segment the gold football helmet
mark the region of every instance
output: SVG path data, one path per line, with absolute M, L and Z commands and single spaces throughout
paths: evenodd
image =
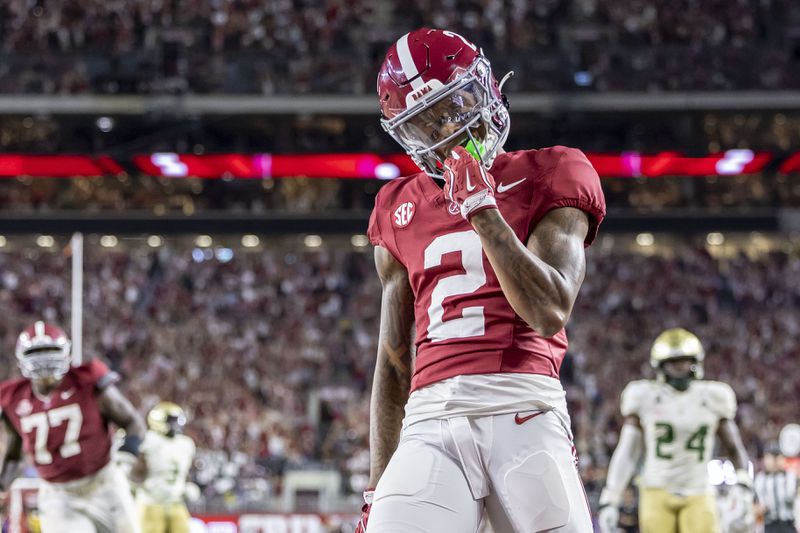
M 150 429 L 165 436 L 173 436 L 181 431 L 182 427 L 186 424 L 186 417 L 182 408 L 175 403 L 163 401 L 159 403 L 151 409 L 147 416 L 147 424 Z
M 662 378 L 661 365 L 666 361 L 689 358 L 694 359 L 693 374 L 694 379 L 703 379 L 703 364 L 705 353 L 699 338 L 688 330 L 681 328 L 673 328 L 664 331 L 656 338 L 652 346 L 650 356 L 650 364 Z

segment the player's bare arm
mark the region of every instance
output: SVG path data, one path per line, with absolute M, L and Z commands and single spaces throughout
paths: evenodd
M 610 461 L 607 478 L 607 488 L 611 485 L 612 490 L 619 493 L 617 498 L 611 499 L 621 499 L 622 493 L 632 478 L 639 460 L 644 450 L 642 435 L 642 430 L 639 417 L 635 415 L 625 416 L 623 427 L 615 450 Z
M 4 451 L 2 459 L 2 468 L 0 468 L 0 492 L 8 490 L 11 483 L 18 475 L 20 469 L 22 458 L 22 451 L 23 443 L 22 439 L 16 431 L 7 420 L 3 416 L 3 424 L 6 437 Z
M 719 439 L 723 450 L 733 463 L 737 471 L 743 471 L 747 472 L 749 468 L 749 457 L 741 437 L 738 427 L 734 421 L 730 419 L 724 419 L 720 421 L 717 433 Z
M 376 486 L 398 444 L 404 412 L 404 407 L 408 399 L 412 372 L 412 340 L 411 333 L 414 321 L 413 310 L 414 298 L 406 269 L 383 247 L 375 246 L 376 269 L 382 284 L 381 317 L 377 358 L 373 381 L 370 409 L 370 487 Z
M 606 485 L 601 494 L 600 501 L 599 524 L 601 532 L 616 532 L 619 520 L 619 507 L 622 502 L 624 492 L 634 475 L 644 449 L 641 425 L 639 417 L 635 415 L 627 415 L 625 419 L 616 448 L 611 458 L 606 478 Z
M 143 418 L 131 403 L 121 392 L 115 385 L 109 385 L 98 395 L 98 401 L 102 415 L 106 418 L 125 431 L 128 437 L 137 437 L 141 440 L 144 436 L 146 429 L 145 423 Z
M 104 388 L 98 396 L 98 403 L 102 416 L 125 431 L 125 437 L 118 451 L 117 460 L 120 467 L 127 477 L 135 482 L 141 482 L 141 473 L 145 467 L 142 463 L 142 459 L 139 449 L 146 431 L 146 426 L 143 418 L 131 403 L 121 392 L 117 387 L 112 384 Z
M 566 207 L 552 210 L 537 224 L 526 245 L 520 241 L 497 209 L 485 209 L 472 216 L 470 221 L 481 239 L 484 251 L 497 275 L 504 293 L 515 312 L 540 334 L 550 337 L 563 328 L 569 317 L 585 275 L 584 241 L 589 230 L 588 216 L 578 209 Z

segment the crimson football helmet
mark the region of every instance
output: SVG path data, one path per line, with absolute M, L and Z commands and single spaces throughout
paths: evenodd
M 40 380 L 61 378 L 68 372 L 71 362 L 71 342 L 66 334 L 61 328 L 38 320 L 20 334 L 16 344 L 15 353 L 20 371 L 25 378 Z
M 377 88 L 382 115 L 381 125 L 405 150 L 422 170 L 434 177 L 442 177 L 444 161 L 455 146 L 462 145 L 489 169 L 497 152 L 506 141 L 511 126 L 507 101 L 501 92 L 502 86 L 493 76 L 490 64 L 478 47 L 460 35 L 449 31 L 423 28 L 403 35 L 389 50 L 378 75 Z

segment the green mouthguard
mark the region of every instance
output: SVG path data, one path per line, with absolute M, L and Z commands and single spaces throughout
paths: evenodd
M 466 145 L 464 145 L 465 150 L 469 153 L 476 159 L 480 161 L 482 157 L 486 152 L 486 147 L 482 143 L 469 140 Z

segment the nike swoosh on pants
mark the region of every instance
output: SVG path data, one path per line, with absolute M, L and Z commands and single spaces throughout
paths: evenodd
M 543 414 L 548 411 L 538 411 L 524 417 L 520 417 L 519 413 L 515 413 L 515 422 L 517 425 L 521 425 L 530 420 L 538 416 Z

